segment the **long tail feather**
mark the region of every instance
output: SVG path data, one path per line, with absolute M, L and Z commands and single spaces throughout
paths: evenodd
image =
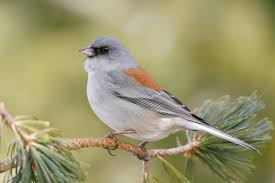
M 260 154 L 261 154 L 259 150 L 258 150 L 254 147 L 243 141 L 230 135 L 223 132 L 213 127 L 205 125 L 206 124 L 193 123 L 192 126 L 196 129 L 200 131 L 206 132 L 220 138 L 231 142 L 238 145 L 245 147 L 254 151 Z

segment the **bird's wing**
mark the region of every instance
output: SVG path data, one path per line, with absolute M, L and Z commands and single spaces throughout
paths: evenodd
M 125 78 L 123 75 L 118 78 L 119 81 L 123 80 L 122 87 L 118 87 L 113 91 L 113 95 L 123 100 L 130 102 L 139 106 L 163 115 L 168 116 L 175 117 L 179 117 L 192 122 L 201 123 L 209 125 L 207 122 L 192 113 L 189 108 L 174 96 L 168 92 L 162 89 L 160 85 L 156 82 L 147 74 L 143 70 L 139 68 L 132 68 L 134 69 L 129 69 L 124 72 Z M 111 78 L 117 78 L 116 76 Z

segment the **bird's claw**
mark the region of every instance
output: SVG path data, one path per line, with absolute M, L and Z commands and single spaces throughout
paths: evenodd
M 110 151 L 116 150 L 119 146 L 119 140 L 116 136 L 118 135 L 117 132 L 111 131 L 113 132 L 110 132 L 106 135 L 103 137 L 106 138 L 110 139 L 114 141 L 114 145 L 110 147 L 104 147 L 104 149 L 106 149 L 109 154 L 109 155 L 113 156 L 117 156 Z
M 117 135 L 129 134 L 136 133 L 136 131 L 132 129 L 127 129 L 125 130 L 124 130 L 120 132 L 112 131 L 110 132 L 106 135 L 103 137 L 113 140 L 115 144 L 113 145 L 115 146 L 109 147 L 105 147 L 105 148 L 111 156 L 117 156 L 115 155 L 110 151 L 116 150 L 119 146 L 119 138 L 118 140 Z
M 142 150 L 146 150 L 145 147 L 149 142 L 148 141 L 145 141 L 141 142 L 138 146 L 138 147 L 144 149 Z
M 136 154 L 135 155 L 139 160 L 148 161 L 149 161 L 149 159 L 146 155 Z M 143 152 L 146 152 L 146 148 L 145 147 L 148 143 L 148 141 L 145 141 L 141 143 L 137 146 L 142 149 Z

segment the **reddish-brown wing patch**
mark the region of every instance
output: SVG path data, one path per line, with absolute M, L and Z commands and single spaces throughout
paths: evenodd
M 155 81 L 146 73 L 140 68 L 133 68 L 126 70 L 126 74 L 132 77 L 142 85 L 149 88 L 160 91 L 161 90 L 161 86 Z

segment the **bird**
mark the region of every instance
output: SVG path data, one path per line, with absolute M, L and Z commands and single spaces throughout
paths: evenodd
M 142 141 L 144 146 L 147 142 L 160 140 L 176 132 L 185 130 L 198 131 L 204 132 L 254 151 L 259 152 L 255 147 L 214 127 L 207 121 L 196 115 L 185 105 L 178 99 L 166 90 L 147 73 L 144 70 L 124 46 L 122 43 L 115 38 L 110 36 L 98 36 L 86 47 L 79 50 L 86 58 L 84 64 L 84 68 L 88 74 L 87 89 L 87 95 L 89 103 L 95 114 L 108 126 L 114 131 L 113 135 L 122 134 L 128 137 Z

